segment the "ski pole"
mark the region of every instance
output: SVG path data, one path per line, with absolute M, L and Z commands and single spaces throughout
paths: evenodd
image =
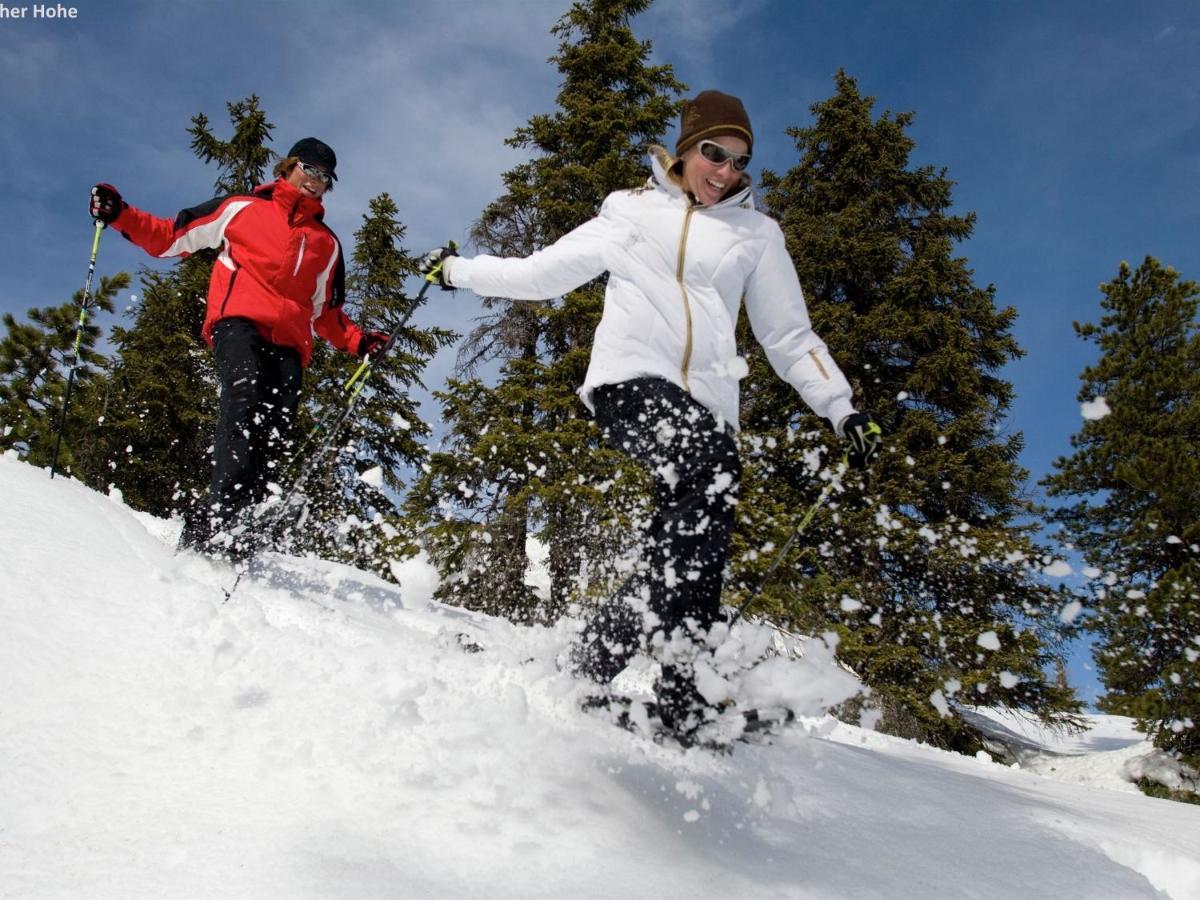
M 738 608 L 728 623 L 731 630 L 748 607 L 763 589 L 777 568 L 786 556 L 791 546 L 806 529 L 834 489 L 836 483 L 832 478 L 826 485 L 817 499 L 807 510 L 790 535 L 786 542 L 775 554 L 767 570 L 758 581 L 748 596 Z M 843 455 L 842 465 L 848 464 L 848 455 Z
M 389 334 L 386 341 L 375 355 L 365 357 L 352 375 L 342 386 L 338 401 L 329 405 L 317 422 L 309 431 L 296 454 L 297 458 L 301 457 L 315 438 L 323 431 L 328 433 L 327 443 L 349 416 L 356 404 L 367 381 L 374 370 L 376 363 L 388 353 L 411 316 L 422 303 L 431 282 L 426 281 L 406 313 Z M 319 457 L 321 452 L 314 452 L 313 456 Z
M 292 501 L 323 457 L 333 439 L 353 411 L 364 387 L 378 360 L 383 359 L 398 338 L 401 331 L 418 307 L 422 304 L 431 285 L 438 281 L 439 265 L 424 277 L 424 283 L 406 313 L 394 327 L 378 353 L 365 358 L 341 389 L 341 403 L 330 405 L 320 419 L 309 432 L 297 455 L 301 455 L 317 435 L 323 431 L 325 435 L 315 449 L 308 455 L 289 488 L 270 511 L 258 529 L 259 537 L 249 556 L 255 555 L 282 519 Z M 226 592 L 226 601 L 231 599 L 246 568 L 240 565 L 233 586 Z
M 388 353 L 411 316 L 421 304 L 430 286 L 436 282 L 440 267 L 440 263 L 424 277 L 424 283 L 409 309 L 398 324 L 394 327 L 378 353 L 366 356 L 341 389 L 342 402 L 346 404 L 332 431 L 335 432 L 345 420 L 374 369 L 377 360 L 382 359 Z M 296 452 L 297 457 L 302 456 L 311 442 L 321 431 L 325 430 L 330 420 L 339 410 L 339 405 L 330 404 L 320 419 L 309 431 L 300 447 Z M 455 242 L 451 241 L 447 244 L 452 249 L 456 248 Z
M 88 269 L 72 350 L 70 354 L 70 368 L 53 451 L 50 477 L 53 479 L 56 473 L 62 435 L 65 428 L 66 419 L 81 347 L 82 339 L 90 303 L 91 293 L 100 236 L 106 224 L 98 218 L 94 220 L 95 228 Z
M 324 431 L 326 436 L 309 456 L 284 497 L 285 503 L 300 488 L 340 429 L 355 408 L 365 385 L 376 365 L 391 348 L 413 313 L 423 302 L 431 282 L 426 281 L 406 313 L 391 331 L 386 341 L 376 355 L 366 357 L 341 389 L 341 402 L 331 405 L 309 432 L 297 455 L 301 455 L 317 435 Z

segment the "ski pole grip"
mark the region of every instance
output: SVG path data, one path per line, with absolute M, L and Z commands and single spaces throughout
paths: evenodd
M 440 279 L 440 275 L 446 256 L 455 255 L 458 248 L 457 243 L 452 239 L 447 242 L 446 246 L 449 251 L 425 276 L 425 281 L 430 284 L 437 283 Z

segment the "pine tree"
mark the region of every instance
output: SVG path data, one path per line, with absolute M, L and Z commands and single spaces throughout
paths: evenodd
M 861 96 L 854 79 L 839 71 L 834 96 L 813 106 L 814 125 L 789 130 L 800 159 L 784 176 L 764 172 L 766 210 L 780 222 L 806 294 L 813 323 L 855 388 L 857 406 L 872 412 L 885 431 L 888 450 L 865 478 L 839 473 L 837 439 L 770 370 L 743 322 L 741 333 L 752 366 L 743 388 L 747 471 L 734 550 L 735 583 L 752 584 L 831 475 L 839 485 L 809 528 L 799 549 L 774 577 L 754 607 L 810 633 L 834 632 L 840 657 L 873 689 L 885 729 L 968 751 L 978 746 L 979 734 L 960 717 L 947 714 L 959 703 L 1013 706 L 1049 717 L 1079 707 L 1071 694 L 1046 678 L 1055 657 L 1056 614 L 1066 601 L 1035 576 L 1043 554 L 1020 519 L 1033 511 L 1021 497 L 1026 473 L 1016 463 L 1022 436 L 1002 433 L 1013 392 L 998 370 L 1022 352 L 1010 333 L 1016 312 L 995 307 L 995 289 L 976 287 L 965 259 L 953 256 L 953 245 L 970 237 L 975 216 L 950 214 L 952 183 L 942 169 L 910 167 L 912 113 L 872 117 L 873 98 Z
M 602 591 L 613 559 L 628 541 L 627 530 L 611 527 L 615 515 L 627 522 L 644 488 L 635 472 L 620 478 L 617 454 L 598 448 L 598 433 L 576 393 L 585 373 L 593 334 L 603 306 L 603 277 L 545 305 L 489 301 L 493 314 L 468 342 L 462 374 L 481 361 L 501 360 L 501 376 L 494 389 L 469 376 L 453 380 L 438 396 L 451 429 L 445 452 L 432 455 L 429 472 L 409 498 L 410 518 L 445 576 L 443 595 L 457 602 L 526 620 L 554 620 L 582 593 Z M 534 117 L 506 142 L 511 146 L 535 151 L 535 157 L 504 174 L 506 193 L 486 209 L 471 234 L 479 249 L 501 255 L 524 255 L 552 242 L 597 214 L 607 193 L 640 185 L 648 175 L 644 155 L 667 129 L 679 105 L 673 97 L 684 89 L 669 66 L 647 66 L 652 46 L 635 38 L 628 22 L 648 7 L 650 0 L 593 0 L 575 3 L 551 30 L 561 41 L 553 61 L 563 77 L 555 112 Z M 527 539 L 535 535 L 548 545 L 552 594 L 547 602 L 534 597 L 524 584 Z
M 9 312 L 3 316 L 6 335 L 0 342 L 0 449 L 19 448 L 30 463 L 40 466 L 50 466 L 62 415 L 65 391 L 70 371 L 75 338 L 84 296 L 80 289 L 69 302 L 56 307 L 32 308 L 23 323 Z M 95 319 L 98 313 L 113 313 L 115 295 L 130 285 L 128 272 L 102 278 L 88 299 L 88 313 L 80 334 L 81 339 L 70 408 L 64 424 L 58 463 L 59 469 L 82 477 L 88 461 L 93 460 L 91 438 L 97 423 L 87 396 L 94 380 L 102 378 L 108 359 L 95 349 L 101 330 Z
M 210 476 L 212 436 L 217 414 L 216 378 L 212 358 L 201 338 L 209 280 L 216 253 L 207 249 L 178 262 L 170 272 L 142 271 L 143 292 L 131 327 L 113 329 L 116 359 L 108 380 L 109 411 L 98 437 L 103 454 L 114 466 L 111 477 L 130 505 L 165 517 L 206 492 Z M 192 150 L 203 163 L 217 163 L 216 196 L 248 191 L 262 182 L 273 155 L 267 145 L 273 128 L 254 94 L 244 100 L 227 104 L 233 135 L 227 142 L 215 137 L 204 114 L 194 115 L 189 131 Z M 185 203 L 189 206 L 207 199 L 202 197 Z
M 431 432 L 408 393 L 412 385 L 423 387 L 420 374 L 436 352 L 459 337 L 452 330 L 405 325 L 386 357 L 377 362 L 351 419 L 333 442 L 328 462 L 316 470 L 304 489 L 309 501 L 309 516 L 303 528 L 293 534 L 289 545 L 295 549 L 313 551 L 323 558 L 340 560 L 388 575 L 386 549 L 400 536 L 393 523 L 398 509 L 393 499 L 405 486 L 404 469 L 418 467 L 426 453 L 422 440 Z M 415 301 L 404 292 L 404 279 L 416 273 L 416 262 L 400 245 L 405 235 L 396 204 L 386 192 L 370 200 L 370 211 L 354 236 L 354 250 L 347 278 L 347 314 L 366 331 L 375 330 L 390 334 Z M 324 410 L 346 403 L 343 388 L 361 360 L 318 341 L 313 360 L 305 375 L 303 427 L 310 428 Z M 360 476 L 379 468 L 379 485 Z
M 1054 462 L 1057 472 L 1043 481 L 1052 496 L 1076 499 L 1050 513 L 1097 572 L 1089 629 L 1099 637 L 1095 660 L 1107 692 L 1098 703 L 1104 711 L 1135 717 L 1159 747 L 1176 752 L 1192 765 L 1200 764 L 1200 525 L 1200 462 L 1195 451 L 1200 435 L 1200 286 L 1148 256 L 1136 271 L 1123 262 L 1116 277 L 1102 288 L 1100 324 L 1074 324 L 1077 335 L 1098 348 L 1101 358 L 1082 372 L 1078 399 L 1094 408 L 1071 442 L 1075 452 Z

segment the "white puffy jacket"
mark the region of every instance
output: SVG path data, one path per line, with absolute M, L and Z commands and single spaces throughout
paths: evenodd
M 660 149 L 651 158 L 654 174 L 642 188 L 615 192 L 605 199 L 599 215 L 545 248 L 524 258 L 451 257 L 444 270 L 448 283 L 487 296 L 532 300 L 556 298 L 609 271 L 603 314 L 595 334 L 589 368 L 579 395 L 590 409 L 593 388 L 642 376 L 659 376 L 685 388 L 720 420 L 738 427 L 739 380 L 748 371 L 736 351 L 735 328 L 743 297 L 753 330 L 777 373 L 795 388 L 814 412 L 838 425 L 852 412 L 851 387 L 812 328 L 799 281 L 777 222 L 755 210 L 749 186 L 713 206 L 696 206 L 666 169 L 671 157 Z

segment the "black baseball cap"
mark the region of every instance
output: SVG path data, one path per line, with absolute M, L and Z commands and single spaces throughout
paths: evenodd
M 287 155 L 291 157 L 297 157 L 300 161 L 310 165 L 321 166 L 336 182 L 337 178 L 335 171 L 337 160 L 334 151 L 326 144 L 318 139 L 311 137 L 306 137 L 297 142 L 291 149 Z

